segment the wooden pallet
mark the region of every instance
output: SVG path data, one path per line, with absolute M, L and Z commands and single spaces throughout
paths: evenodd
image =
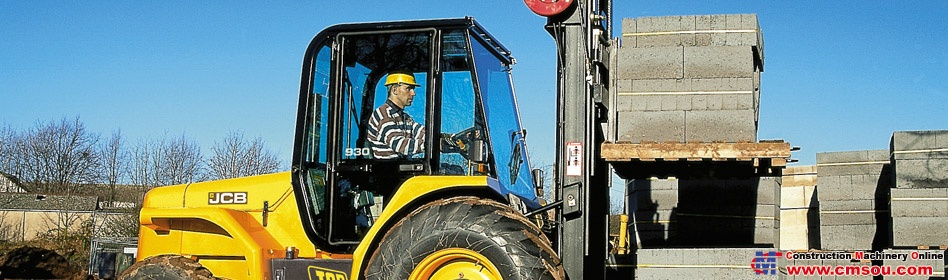
M 681 176 L 692 177 L 697 176 L 701 173 L 718 173 L 746 169 L 755 175 L 779 176 L 789 161 L 792 147 L 788 143 L 780 140 L 755 143 L 747 142 L 732 143 L 720 142 L 681 142 L 603 143 L 601 147 L 601 157 L 614 166 L 623 178 L 640 178 L 654 174 L 660 176 Z M 623 176 L 623 171 L 628 176 Z
M 710 142 L 693 142 L 685 143 L 677 142 L 609 143 L 603 143 L 601 157 L 607 161 L 630 161 L 634 160 L 647 161 L 708 161 L 755 161 L 770 160 L 772 166 L 786 166 L 786 162 L 790 157 L 791 148 L 789 144 L 780 140 L 755 143 L 746 142 L 738 143 Z

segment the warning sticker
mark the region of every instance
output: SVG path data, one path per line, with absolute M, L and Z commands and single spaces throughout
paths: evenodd
M 566 145 L 566 161 L 565 176 L 582 176 L 582 150 L 582 143 L 578 142 L 567 142 Z

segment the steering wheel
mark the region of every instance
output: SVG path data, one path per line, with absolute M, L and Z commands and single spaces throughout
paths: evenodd
M 454 134 L 442 133 L 441 143 L 442 152 L 447 153 L 459 153 L 466 156 L 470 144 L 475 140 L 481 138 L 480 131 L 474 127 L 471 127 Z

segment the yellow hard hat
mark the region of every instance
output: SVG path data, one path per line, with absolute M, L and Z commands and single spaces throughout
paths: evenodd
M 388 85 L 400 83 L 414 86 L 418 86 L 412 73 L 404 72 L 398 72 L 394 73 L 390 73 L 386 79 L 385 85 L 388 86 Z

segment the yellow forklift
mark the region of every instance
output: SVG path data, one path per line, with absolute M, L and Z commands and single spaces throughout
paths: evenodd
M 345 24 L 331 26 L 315 36 L 304 55 L 292 169 L 284 173 L 156 188 L 147 194 L 141 211 L 138 262 L 120 275 L 120 279 L 476 279 L 605 279 L 608 246 L 607 219 L 609 203 L 608 171 L 599 154 L 607 93 L 608 24 L 611 20 L 610 1 L 525 1 L 532 10 L 550 18 L 546 27 L 558 45 L 558 70 L 556 156 L 551 203 L 542 200 L 541 172 L 531 170 L 511 74 L 514 59 L 509 50 L 472 18 Z

